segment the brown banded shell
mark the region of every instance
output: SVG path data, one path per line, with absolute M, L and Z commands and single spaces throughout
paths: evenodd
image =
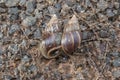
M 75 49 L 79 47 L 81 42 L 81 32 L 79 28 L 79 25 L 78 20 L 74 14 L 73 16 L 66 25 L 62 34 L 61 32 L 62 32 L 59 26 L 58 25 L 58 20 L 56 16 L 57 15 L 53 15 L 53 16 L 48 24 L 48 26 L 45 30 L 46 34 L 47 32 L 47 37 L 43 39 L 40 45 L 40 50 L 43 56 L 48 59 L 58 57 L 56 56 L 60 55 L 60 52 L 56 54 L 56 52 L 62 49 L 62 51 L 64 51 L 66 53 L 73 53 L 71 52 L 75 51 Z
M 62 37 L 62 41 L 61 42 L 62 48 L 65 53 L 72 53 L 75 49 L 79 47 L 81 43 L 81 38 L 80 34 L 82 34 L 78 31 L 71 31 L 73 32 L 69 32 L 63 35 Z
M 73 17 L 69 20 L 68 24 L 66 24 L 64 28 L 64 32 L 69 32 L 73 31 L 80 30 L 79 23 L 77 18 L 74 14 Z
M 64 33 L 63 33 L 61 42 L 62 48 L 65 53 L 72 53 L 75 49 L 79 47 L 81 43 L 81 32 L 79 26 L 78 20 L 74 14 L 73 16 L 69 21 L 67 25 L 66 25 L 64 29 Z
M 50 59 L 48 58 L 53 58 L 59 55 L 60 54 L 55 54 L 54 51 L 58 50 L 58 49 L 61 44 L 61 38 L 62 34 L 60 33 L 54 33 L 56 34 L 52 34 L 47 38 L 43 40 L 42 41 L 40 45 L 40 50 L 42 54 L 44 57 Z

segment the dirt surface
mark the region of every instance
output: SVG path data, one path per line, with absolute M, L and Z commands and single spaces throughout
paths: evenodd
M 120 0 L 0 0 L 0 80 L 120 80 Z M 74 53 L 70 54 L 72 56 L 69 56 L 63 53 L 56 58 L 54 59 L 47 59 L 42 56 L 39 50 L 38 44 L 41 42 L 42 38 L 43 31 L 50 20 L 53 14 L 57 15 L 58 19 L 62 21 L 62 23 L 61 27 L 64 28 L 63 27 L 71 18 L 75 14 L 78 19 L 82 35 L 82 40 L 80 48 L 76 49 Z

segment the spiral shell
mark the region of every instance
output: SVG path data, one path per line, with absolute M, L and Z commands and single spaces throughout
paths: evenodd
M 53 13 L 52 17 L 47 25 L 46 29 L 45 27 L 45 32 L 48 33 L 52 33 L 61 32 L 61 29 L 59 25 L 59 21 L 55 13 L 54 15 Z
M 59 49 L 59 45 L 61 45 L 61 38 L 62 34 L 60 33 L 56 33 L 49 36 L 49 37 L 43 40 L 42 41 L 40 45 L 40 50 L 42 54 L 44 57 L 50 59 L 48 58 L 53 58 L 59 55 L 59 54 L 60 53 L 56 54 L 53 52 Z
M 80 30 L 80 29 L 77 17 L 74 15 L 73 16 L 69 21 L 68 24 L 66 24 L 64 28 L 64 32 L 69 32 L 73 31 Z
M 81 43 L 81 32 L 79 26 L 78 20 L 74 14 L 73 17 L 67 22 L 69 23 L 65 25 L 63 33 L 62 32 L 60 26 L 58 26 L 59 24 L 58 25 L 58 20 L 56 16 L 57 15 L 53 15 L 50 21 L 47 26 L 48 26 L 45 30 L 46 34 L 47 32 L 47 37 L 43 39 L 40 45 L 40 50 L 43 56 L 48 59 L 57 57 L 57 56 L 61 54 L 59 53 L 56 54 L 56 51 L 61 50 L 65 52 L 66 53 L 71 53 L 75 51 L 75 49 L 79 47 Z
M 72 53 L 75 49 L 79 47 L 81 43 L 81 32 L 79 28 L 79 25 L 78 20 L 74 14 L 73 16 L 66 26 L 65 25 L 64 31 L 61 42 L 62 48 L 65 53 Z

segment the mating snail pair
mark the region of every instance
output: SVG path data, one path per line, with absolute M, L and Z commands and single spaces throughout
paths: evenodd
M 74 14 L 73 16 L 68 22 L 65 26 L 62 33 L 62 30 L 61 26 L 57 25 L 59 24 L 59 22 L 56 15 L 53 15 L 51 19 L 47 25 L 48 27 L 45 28 L 44 35 L 45 37 L 40 44 L 40 51 L 43 56 L 48 59 L 57 57 L 59 54 L 60 56 L 60 52 L 56 53 L 56 52 L 60 50 L 65 51 L 63 52 L 69 54 L 75 51 L 75 49 L 79 47 L 81 43 L 81 32 L 79 26 L 78 20 Z

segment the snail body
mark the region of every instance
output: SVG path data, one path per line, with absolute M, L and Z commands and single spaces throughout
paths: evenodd
M 56 56 L 60 55 L 60 52 L 56 54 L 55 53 L 56 51 L 61 50 L 65 53 L 69 54 L 70 53 L 74 52 L 76 48 L 78 48 L 80 46 L 81 42 L 81 32 L 79 28 L 79 25 L 78 20 L 74 14 L 73 16 L 68 22 L 65 26 L 63 31 L 62 33 L 60 26 L 59 28 L 58 21 L 56 15 L 53 15 L 53 16 L 48 24 L 48 26 L 45 30 L 46 34 L 47 32 L 47 37 L 43 39 L 40 45 L 40 50 L 43 56 L 48 59 L 58 57 Z

